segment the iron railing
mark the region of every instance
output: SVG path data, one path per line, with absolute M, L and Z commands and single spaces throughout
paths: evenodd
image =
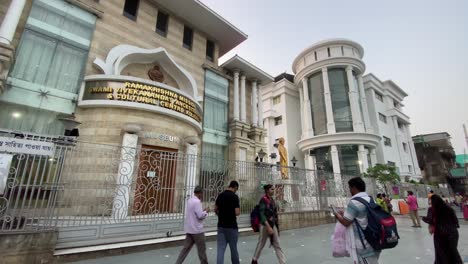
M 0 153 L 0 157 L 7 157 L 11 159 L 8 172 L 0 172 L 5 184 L 0 196 L 0 233 L 31 231 L 37 232 L 57 228 L 61 231 L 93 226 L 97 228 L 116 225 L 120 227 L 127 225 L 151 223 L 153 229 L 132 229 L 131 234 L 154 232 L 162 230 L 169 232 L 182 232 L 186 201 L 197 184 L 204 188 L 203 206 L 213 209 L 217 197 L 227 186 L 231 180 L 236 180 L 241 184 L 238 192 L 242 216 L 238 219 L 240 226 L 247 226 L 249 222 L 249 214 L 259 200 L 263 192 L 262 185 L 273 184 L 275 188 L 275 198 L 282 211 L 326 210 L 330 204 L 344 208 L 349 193 L 347 182 L 350 176 L 256 162 L 231 161 L 210 157 L 203 157 L 176 152 L 146 148 L 135 148 L 74 141 L 68 138 L 58 137 L 38 137 L 30 139 L 55 143 L 53 153 L 49 156 L 23 153 Z M 213 212 L 204 223 L 206 228 L 216 228 L 216 218 Z M 373 181 L 366 179 L 369 192 L 374 195 L 377 189 Z M 8 133 L 13 138 L 19 135 Z M 23 134 L 22 138 L 29 138 Z

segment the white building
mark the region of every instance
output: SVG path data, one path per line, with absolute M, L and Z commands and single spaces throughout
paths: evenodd
M 294 157 L 299 160 L 297 166 L 312 169 L 323 168 L 326 172 L 335 173 L 337 181 L 340 174 L 358 175 L 377 163 L 387 163 L 396 166 L 402 177 L 408 176 L 416 179 L 420 177 L 417 161 L 409 130 L 409 118 L 401 110 L 403 98 L 408 95 L 392 81 L 381 82 L 372 73 L 364 76 L 365 65 L 362 59 L 364 52 L 362 46 L 355 42 L 344 39 L 333 39 L 317 43 L 307 48 L 297 56 L 293 63 L 293 71 L 295 75 L 283 74 L 277 77 L 274 82 L 262 87 L 261 94 L 262 99 L 264 124 L 268 132 L 268 153 L 275 152 L 273 145 L 278 138 L 285 137 L 290 160 Z M 380 122 L 379 113 L 381 120 L 385 118 L 387 123 Z

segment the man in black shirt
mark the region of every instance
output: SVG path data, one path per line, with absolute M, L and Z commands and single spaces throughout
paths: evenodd
M 217 197 L 215 207 L 215 212 L 218 216 L 217 249 L 217 264 L 224 264 L 224 254 L 228 243 L 231 251 L 231 260 L 232 264 L 239 264 L 239 256 L 237 248 L 238 234 L 238 226 L 236 217 L 240 215 L 240 204 L 238 196 L 235 194 L 239 187 L 239 183 L 236 181 L 231 181 L 227 190 L 226 190 Z

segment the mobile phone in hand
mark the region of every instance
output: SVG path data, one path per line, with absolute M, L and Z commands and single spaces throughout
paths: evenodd
M 331 212 L 333 216 L 337 214 L 337 212 L 335 208 L 334 207 L 330 205 L 329 208 L 330 206 Z

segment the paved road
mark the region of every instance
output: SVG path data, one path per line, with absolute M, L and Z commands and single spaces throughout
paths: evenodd
M 331 252 L 330 237 L 334 229 L 334 225 L 323 225 L 314 227 L 281 232 L 281 243 L 285 251 L 287 258 L 287 263 L 297 264 L 308 263 L 322 263 L 327 264 L 338 263 L 351 263 L 351 258 L 346 258 L 338 259 L 331 257 Z M 433 254 L 434 254 L 432 237 L 428 233 L 426 227 L 416 229 L 411 227 L 411 222 L 408 217 L 397 217 L 398 225 L 401 238 L 399 245 L 393 249 L 383 251 L 380 264 L 411 263 L 433 263 Z M 181 247 L 163 249 L 112 257 L 107 257 L 94 260 L 81 261 L 75 263 L 88 264 L 121 264 L 125 263 L 138 264 L 174 264 Z M 240 237 L 239 244 L 239 250 L 241 263 L 250 263 L 257 240 L 257 236 Z M 465 259 L 465 263 L 468 263 L 468 224 L 462 223 L 460 230 L 459 249 L 460 253 Z M 265 247 L 259 262 L 272 264 L 277 262 L 272 248 Z M 207 252 L 210 263 L 214 263 L 216 258 L 216 242 L 207 242 Z M 199 262 L 196 254 L 196 250 L 194 247 L 184 263 L 191 264 L 198 264 Z M 228 249 L 225 256 L 225 263 L 229 263 L 230 254 Z

